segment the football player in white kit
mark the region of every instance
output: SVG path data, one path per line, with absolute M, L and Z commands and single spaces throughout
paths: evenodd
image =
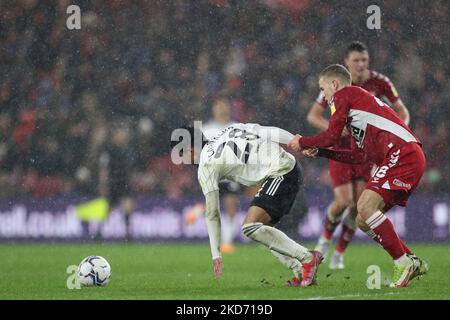
M 233 253 L 235 250 L 234 242 L 236 235 L 237 224 L 236 214 L 238 209 L 239 201 L 238 195 L 241 191 L 241 187 L 237 182 L 231 181 L 224 181 L 219 184 L 219 191 L 223 203 L 225 214 L 222 218 L 222 236 L 220 250 L 223 254 Z M 231 117 L 231 108 L 229 100 L 224 97 L 219 97 L 214 101 L 212 111 L 213 117 L 203 125 L 202 130 L 205 137 L 209 140 L 220 133 L 224 129 L 233 124 Z M 186 217 L 189 222 L 193 222 L 199 215 L 203 213 L 205 208 L 203 203 L 200 207 L 197 203 L 197 211 L 193 210 L 191 214 Z
M 277 258 L 287 267 L 297 274 L 298 281 L 290 285 L 308 286 L 316 283 L 316 273 L 323 256 L 317 251 L 311 251 L 297 243 L 281 231 L 273 227 L 280 219 L 284 215 L 288 213 L 299 190 L 302 176 L 301 169 L 292 155 L 284 150 L 279 144 L 288 144 L 294 135 L 284 130 L 274 127 L 266 127 L 255 124 L 241 124 L 237 123 L 226 128 L 208 142 L 199 129 L 191 127 L 186 128 L 190 137 L 189 147 L 182 149 L 184 159 L 188 157 L 191 164 L 199 164 L 198 171 L 198 177 L 206 202 L 205 216 L 210 243 L 215 277 L 221 277 L 223 266 L 220 249 L 221 226 L 220 215 L 219 182 L 223 180 L 234 181 L 247 186 L 262 185 L 249 207 L 247 214 L 242 224 L 242 231 L 247 237 L 268 247 Z M 183 141 L 172 141 L 172 148 L 181 145 Z M 201 138 L 201 144 L 196 145 L 196 136 Z

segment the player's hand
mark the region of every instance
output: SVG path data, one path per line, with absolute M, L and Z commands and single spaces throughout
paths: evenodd
M 213 260 L 213 264 L 214 274 L 216 278 L 220 278 L 222 274 L 223 264 L 222 260 L 220 257 Z
M 297 134 L 288 144 L 289 145 L 287 146 L 295 151 L 300 151 L 301 149 L 301 147 L 299 141 L 302 136 Z
M 318 148 L 311 148 L 309 149 L 304 149 L 302 152 L 303 155 L 309 157 L 313 158 L 317 156 L 318 152 Z

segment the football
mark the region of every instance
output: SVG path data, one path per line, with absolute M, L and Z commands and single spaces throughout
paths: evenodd
M 80 283 L 84 286 L 103 286 L 107 285 L 110 281 L 111 277 L 111 268 L 107 260 L 100 256 L 88 256 L 80 262 L 77 272 L 77 276 Z

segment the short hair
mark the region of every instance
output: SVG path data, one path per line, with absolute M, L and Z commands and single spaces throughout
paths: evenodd
M 327 67 L 321 71 L 319 75 L 319 79 L 325 77 L 330 78 L 330 77 L 334 78 L 338 78 L 348 84 L 352 84 L 352 80 L 350 72 L 342 65 L 338 64 L 334 64 Z
M 195 146 L 195 141 L 194 137 L 198 135 L 202 136 L 201 137 L 201 145 L 202 149 L 208 142 L 208 139 L 205 137 L 203 133 L 199 128 L 191 126 L 184 126 L 179 128 L 179 129 L 183 129 L 188 131 L 191 138 L 190 140 L 191 142 L 190 146 L 193 150 Z M 172 149 L 177 145 L 180 143 L 182 138 L 179 139 L 181 140 L 171 140 L 170 145 L 170 149 Z
M 368 46 L 363 43 L 359 41 L 354 41 L 346 48 L 345 53 L 345 57 L 348 57 L 349 54 L 354 51 L 361 52 L 368 51 Z
M 216 102 L 223 101 L 227 103 L 230 103 L 230 99 L 228 95 L 224 93 L 220 93 L 218 94 L 214 97 L 213 101 L 214 105 Z

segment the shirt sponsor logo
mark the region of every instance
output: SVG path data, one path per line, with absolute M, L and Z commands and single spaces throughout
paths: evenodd
M 332 115 L 336 112 L 336 108 L 334 102 L 330 105 L 331 115 Z
M 394 179 L 393 182 L 393 184 L 397 186 L 406 188 L 410 189 L 411 188 L 411 184 L 405 183 L 401 181 L 398 179 Z
M 392 92 L 392 94 L 395 96 L 393 97 L 398 97 L 398 93 L 395 87 L 393 86 L 391 86 Z

